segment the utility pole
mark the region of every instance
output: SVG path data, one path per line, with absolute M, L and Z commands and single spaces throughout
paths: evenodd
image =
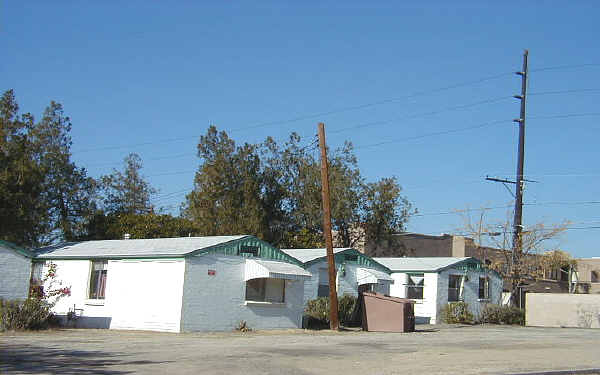
M 336 285 L 336 276 L 335 261 L 333 252 L 332 229 L 331 220 L 330 197 L 328 174 L 328 163 L 326 147 L 324 124 L 319 122 L 318 127 L 318 132 L 321 155 L 321 168 L 322 190 L 323 218 L 323 229 L 326 247 L 328 266 L 329 291 L 330 305 L 330 330 L 336 330 L 339 328 L 338 317 L 338 305 Z
M 514 305 L 521 306 L 520 299 L 516 297 L 520 276 L 520 263 L 522 259 L 522 231 L 523 227 L 522 222 L 523 194 L 524 182 L 538 182 L 524 179 L 524 158 L 526 111 L 526 104 L 528 80 L 528 50 L 525 50 L 523 56 L 523 66 L 521 71 L 515 73 L 522 77 L 521 95 L 514 95 L 514 98 L 521 100 L 519 119 L 512 120 L 519 124 L 519 135 L 517 163 L 516 181 L 511 181 L 506 179 L 492 178 L 486 176 L 486 180 L 501 183 L 513 194 L 507 184 L 515 184 L 516 186 L 514 197 L 515 203 L 513 225 L 512 252 L 511 263 L 512 291 L 511 300 Z
M 512 250 L 513 250 L 512 258 L 513 276 L 517 280 L 513 280 L 513 286 L 517 286 L 518 278 L 520 274 L 519 264 L 521 260 L 522 246 L 522 229 L 523 187 L 524 180 L 523 176 L 524 166 L 525 131 L 526 115 L 526 104 L 528 80 L 528 50 L 525 50 L 523 56 L 523 69 L 515 74 L 521 76 L 522 81 L 521 94 L 514 97 L 521 101 L 519 118 L 514 120 L 519 124 L 518 159 L 517 164 L 516 181 L 515 204 L 513 225 L 514 226 Z M 512 298 L 514 298 L 514 289 L 513 294 Z

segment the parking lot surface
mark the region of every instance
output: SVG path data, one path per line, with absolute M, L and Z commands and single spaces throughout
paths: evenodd
M 293 374 L 363 374 L 367 375 L 408 374 L 454 374 L 591 373 L 600 373 L 600 330 L 493 326 L 417 326 L 418 333 L 395 333 L 308 331 L 300 330 L 280 331 L 172 334 L 151 332 L 72 329 L 29 333 L 23 332 L 0 334 L 0 374 L 221 374 Z

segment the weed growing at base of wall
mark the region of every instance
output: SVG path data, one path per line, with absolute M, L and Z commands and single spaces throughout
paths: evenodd
M 525 313 L 523 309 L 511 306 L 503 306 L 491 304 L 486 304 L 482 310 L 479 319 L 479 323 L 484 324 L 484 323 L 516 325 L 524 325 L 525 321 Z
M 459 323 L 464 324 L 473 324 L 474 320 L 474 316 L 468 309 L 468 304 L 464 302 L 452 302 L 445 305 L 441 312 L 442 321 L 446 323 L 453 324 Z
M 308 315 L 308 328 L 323 328 L 329 326 L 329 314 L 330 312 L 329 297 L 320 297 L 308 301 L 304 312 L 307 317 Z M 343 325 L 348 326 L 352 324 L 352 316 L 357 300 L 355 296 L 345 295 L 338 298 L 338 311 L 340 323 Z

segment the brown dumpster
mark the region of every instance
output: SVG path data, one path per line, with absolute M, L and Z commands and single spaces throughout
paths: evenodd
M 413 300 L 387 296 L 382 294 L 369 292 L 363 292 L 362 307 L 363 314 L 362 325 L 364 331 L 395 332 L 414 332 L 415 328 L 414 305 Z

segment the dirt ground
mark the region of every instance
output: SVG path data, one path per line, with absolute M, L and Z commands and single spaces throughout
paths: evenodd
M 362 374 L 366 375 L 411 374 L 519 374 L 527 373 L 562 374 L 600 374 L 600 330 L 493 326 L 417 326 L 418 332 L 402 334 L 394 333 L 308 331 L 298 330 L 280 331 L 172 334 L 151 332 L 71 329 L 32 333 L 6 333 L 0 335 L 0 374 L 129 374 L 133 373 L 154 374 L 288 374 L 292 375 L 323 374 Z

